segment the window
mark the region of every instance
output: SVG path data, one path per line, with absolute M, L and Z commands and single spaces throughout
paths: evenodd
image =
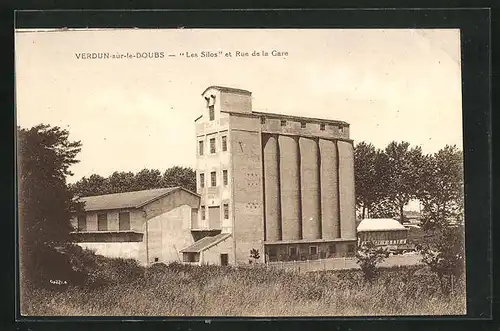
M 355 248 L 355 245 L 353 244 L 348 244 L 348 252 L 354 252 Z
M 154 259 L 154 262 L 158 262 L 159 260 L 158 256 L 157 258 L 156 256 Z
M 130 213 L 128 212 L 122 212 L 120 213 L 119 214 L 119 230 L 121 231 L 130 230 Z
M 206 219 L 206 211 L 205 206 L 201 206 L 201 219 L 204 220 Z
M 211 138 L 210 141 L 210 153 L 214 154 L 216 151 L 215 142 L 215 138 Z
M 223 183 L 225 186 L 228 185 L 228 172 L 227 170 L 223 170 Z
M 200 173 L 200 188 L 204 188 L 205 186 L 205 180 L 204 173 Z
M 77 227 L 78 231 L 86 231 L 86 215 L 79 215 L 77 218 Z
M 296 256 L 297 254 L 297 248 L 295 247 L 289 247 L 289 255 L 292 256 Z
M 317 246 L 310 246 L 309 249 L 310 254 L 312 255 L 316 255 L 317 253 Z
M 339 132 L 343 133 L 344 131 L 344 127 L 343 126 L 339 126 Z
M 281 126 L 286 126 L 286 120 L 281 120 L 280 122 Z
M 222 136 L 222 149 L 223 151 L 227 151 L 227 136 Z
M 306 128 L 306 122 L 301 122 L 301 128 Z
M 105 214 L 98 214 L 98 230 L 101 231 L 107 231 L 108 229 L 107 214 L 103 213 Z
M 266 122 L 266 118 L 265 117 L 261 117 L 260 119 L 260 123 L 263 124 L 267 123 Z
M 213 121 L 215 117 L 214 106 L 215 105 L 211 105 L 210 107 L 209 105 L 209 120 L 212 121 Z
M 199 260 L 200 254 L 198 253 L 188 252 L 184 252 L 183 255 L 183 261 L 186 262 L 199 262 Z
M 224 210 L 224 219 L 229 219 L 229 206 L 228 204 L 224 204 L 223 206 Z
M 325 125 L 326 124 L 322 123 L 320 125 L 320 130 L 325 130 Z
M 203 141 L 199 141 L 199 155 L 203 155 L 204 153 L 204 143 Z
M 335 245 L 330 245 L 328 248 L 328 250 L 330 254 L 334 254 L 336 253 L 336 249 Z
M 228 254 L 220 254 L 221 266 L 227 266 L 228 264 Z
M 211 186 L 214 187 L 217 185 L 216 176 L 216 172 L 211 172 Z

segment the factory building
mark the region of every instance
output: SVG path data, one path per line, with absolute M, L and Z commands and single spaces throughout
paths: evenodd
M 212 85 L 202 93 L 206 106 L 203 114 L 196 119 L 197 192 L 200 196 L 200 207 L 195 228 L 200 231 L 220 230 L 221 234 L 232 234 L 224 237 L 225 245 L 231 249 L 229 261 L 236 263 L 248 263 L 250 249 L 259 249 L 262 261 L 279 261 L 313 259 L 352 255 L 356 246 L 356 234 L 353 142 L 349 138 L 349 124 L 342 121 L 257 112 L 252 110 L 252 96 L 250 91 Z

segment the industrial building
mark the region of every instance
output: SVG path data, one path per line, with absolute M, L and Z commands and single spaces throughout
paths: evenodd
M 197 193 L 201 196 L 198 230 L 219 230 L 230 235 L 225 240 L 230 242 L 229 263 L 248 263 L 250 249 L 258 249 L 264 261 L 315 259 L 355 254 L 356 240 L 353 142 L 349 138 L 349 124 L 341 121 L 258 112 L 252 110 L 252 96 L 250 91 L 212 85 L 201 94 L 207 104 L 204 113 L 195 120 L 197 143 Z
M 83 247 L 95 249 L 100 255 L 135 258 L 144 264 L 178 261 L 197 264 L 240 264 L 249 262 L 251 249 L 259 250 L 260 262 L 307 260 L 353 255 L 356 248 L 356 234 L 353 142 L 349 138 L 349 124 L 341 121 L 258 112 L 252 110 L 252 97 L 249 91 L 212 85 L 202 93 L 206 108 L 195 121 L 196 139 L 196 163 L 197 193 L 179 188 L 173 188 L 123 193 L 84 198 L 86 213 L 74 216 L 75 239 Z
M 377 219 L 363 219 L 357 228 L 358 236 L 358 244 L 362 245 L 367 242 L 371 242 L 377 246 L 392 248 L 398 248 L 399 246 L 403 246 L 407 244 L 408 234 L 408 230 L 397 220 L 389 218 L 381 218 Z

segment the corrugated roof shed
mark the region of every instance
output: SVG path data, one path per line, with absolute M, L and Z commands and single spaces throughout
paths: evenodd
M 207 249 L 221 242 L 226 239 L 231 235 L 227 233 L 222 233 L 215 236 L 208 236 L 201 239 L 195 242 L 195 243 L 188 247 L 181 250 L 180 252 L 185 253 L 198 253 Z
M 357 228 L 357 232 L 372 231 L 388 231 L 403 230 L 407 229 L 395 219 L 387 218 L 376 218 L 374 219 L 363 219 Z
M 84 207 L 85 211 L 106 210 L 114 209 L 137 208 L 141 207 L 148 203 L 152 202 L 177 190 L 182 189 L 196 195 L 196 194 L 180 187 L 171 187 L 169 188 L 163 188 L 129 192 L 94 196 L 80 198 L 80 201 L 85 202 L 85 206 Z

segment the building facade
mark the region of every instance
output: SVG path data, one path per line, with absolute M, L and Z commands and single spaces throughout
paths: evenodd
M 259 249 L 263 261 L 315 259 L 354 254 L 356 242 L 355 198 L 354 185 L 354 154 L 353 143 L 349 136 L 349 123 L 339 121 L 256 112 L 252 110 L 252 97 L 249 91 L 212 85 L 201 94 L 207 105 L 202 115 L 196 119 L 197 191 L 200 196 L 200 206 L 196 228 L 200 231 L 219 231 L 223 234 L 231 234 L 223 240 L 231 250 L 229 259 L 237 263 L 248 263 L 250 249 Z
M 75 215 L 70 219 L 75 230 L 72 234 L 74 240 L 83 248 L 94 250 L 97 254 L 109 257 L 136 259 L 140 264 L 146 265 L 157 262 L 170 262 L 183 260 L 181 249 L 193 244 L 198 238 L 191 233 L 193 219 L 197 219 L 197 215 L 200 197 L 195 193 L 179 187 L 175 187 L 86 197 L 79 200 L 84 202 L 84 212 Z
M 363 245 L 364 243 L 371 242 L 377 246 L 396 249 L 407 244 L 408 236 L 408 229 L 407 229 L 395 219 L 384 219 L 363 219 L 357 228 L 358 236 L 358 245 Z

